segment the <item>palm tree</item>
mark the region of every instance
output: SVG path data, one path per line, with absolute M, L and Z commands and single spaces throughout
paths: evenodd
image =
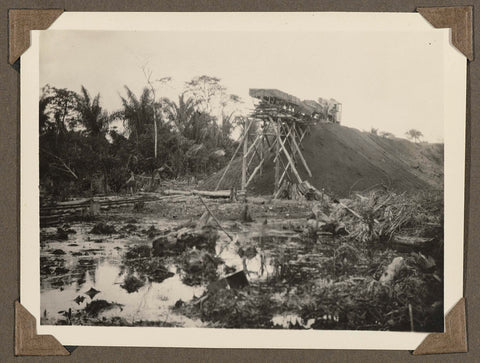
M 89 93 L 83 85 L 81 88 L 81 94 L 77 96 L 77 109 L 80 115 L 80 121 L 86 129 L 87 133 L 94 135 L 98 135 L 106 131 L 107 126 L 109 121 L 107 113 L 104 111 L 100 105 L 100 94 L 98 94 L 92 99 Z
M 183 136 L 187 136 L 184 133 L 190 126 L 196 111 L 196 107 L 198 103 L 192 97 L 186 98 L 184 92 L 178 98 L 178 103 L 167 99 L 163 99 L 163 102 L 166 106 L 166 112 L 170 120 L 173 121 L 176 127 Z
M 131 136 L 135 137 L 137 148 L 138 151 L 139 137 L 145 133 L 147 125 L 152 123 L 153 119 L 153 111 L 151 93 L 147 87 L 144 88 L 139 98 L 126 86 L 124 86 L 128 97 L 121 97 L 123 109 L 115 115 L 120 115 L 124 120 L 124 126 L 129 132 Z

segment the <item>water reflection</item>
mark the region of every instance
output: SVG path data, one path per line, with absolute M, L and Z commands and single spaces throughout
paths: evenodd
M 65 317 L 65 312 L 85 309 L 93 301 L 106 301 L 115 304 L 109 308 L 99 312 L 98 319 L 106 319 L 119 317 L 131 324 L 148 321 L 163 322 L 173 326 L 197 327 L 205 325 L 201 321 L 190 319 L 171 309 L 180 300 L 188 303 L 192 298 L 201 296 L 206 292 L 208 283 L 197 286 L 188 286 L 185 282 L 185 271 L 181 271 L 181 265 L 170 259 L 165 260 L 165 268 L 168 273 L 165 280 L 158 282 L 149 280 L 148 275 L 142 276 L 133 269 L 125 266 L 122 257 L 130 246 L 151 246 L 151 239 L 138 231 L 154 228 L 160 231 L 170 228 L 179 222 L 145 219 L 136 223 L 137 228 L 127 233 L 121 230 L 122 225 L 116 229 L 120 232 L 109 235 L 91 235 L 92 224 L 86 223 L 71 225 L 77 233 L 69 235 L 67 241 L 58 241 L 51 237 L 57 229 L 42 228 L 41 269 L 41 300 L 42 324 L 56 324 Z M 301 260 L 306 253 L 311 251 L 311 247 L 301 244 L 298 233 L 282 229 L 280 225 L 272 221 L 267 225 L 263 223 L 253 223 L 246 225 L 240 225 L 234 222 L 227 222 L 227 227 L 236 238 L 233 242 L 222 232 L 216 246 L 216 254 L 223 262 L 216 268 L 219 279 L 234 271 L 244 271 L 251 283 L 264 281 L 274 277 L 286 278 L 296 276 L 295 263 L 304 264 Z M 142 281 L 133 289 L 125 289 L 125 277 L 133 277 Z M 86 293 L 95 288 L 98 292 L 91 297 Z
M 120 305 L 101 313 L 100 317 L 107 317 L 119 316 L 130 322 L 147 321 L 163 321 L 177 325 L 183 325 L 187 323 L 191 326 L 197 324 L 182 316 L 178 316 L 172 313 L 169 308 L 179 300 L 187 301 L 203 293 L 204 288 L 185 286 L 176 275 L 160 283 L 148 282 L 136 292 L 129 293 L 120 286 L 127 274 L 119 266 L 103 260 L 93 271 L 86 271 L 84 276 L 85 282 L 80 285 L 76 282 L 70 284 L 66 283 L 62 290 L 58 289 L 46 289 L 42 294 L 42 310 L 47 322 L 63 317 L 59 311 L 71 309 L 81 309 L 94 299 L 114 302 Z M 100 292 L 92 299 L 85 294 L 92 287 Z M 85 295 L 83 302 L 75 301 L 76 297 Z
M 198 326 L 202 323 L 174 313 L 169 309 L 179 300 L 186 301 L 202 295 L 205 287 L 193 287 L 183 284 L 177 274 L 159 283 L 146 280 L 145 284 L 135 292 L 129 293 L 120 286 L 127 275 L 127 269 L 121 264 L 123 251 L 129 245 L 149 242 L 136 235 L 125 237 L 121 235 L 105 236 L 93 239 L 88 233 L 91 229 L 91 225 L 87 224 L 71 226 L 78 232 L 65 241 L 47 240 L 41 250 L 42 265 L 41 298 L 42 324 L 54 324 L 64 317 L 64 312 L 70 309 L 73 311 L 83 309 L 93 300 L 104 300 L 117 304 L 112 308 L 101 312 L 98 318 L 119 316 L 131 323 L 142 321 L 162 321 L 177 326 Z M 92 288 L 99 291 L 92 299 L 86 293 Z M 52 233 L 54 229 L 42 229 L 44 236 Z M 173 265 L 168 265 L 168 270 L 175 273 L 177 268 Z M 66 254 L 58 255 L 52 254 L 59 248 Z M 147 225 L 151 225 L 151 221 L 147 221 Z M 97 241 L 102 238 L 101 244 Z

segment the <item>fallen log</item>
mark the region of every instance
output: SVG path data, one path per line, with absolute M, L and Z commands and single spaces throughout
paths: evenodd
M 426 238 L 414 236 L 395 236 L 390 240 L 391 246 L 407 249 L 416 249 L 418 250 L 431 248 L 433 244 L 434 240 L 433 238 Z
M 140 202 L 145 203 L 161 199 L 157 197 L 147 197 L 126 198 L 94 198 L 82 199 L 65 202 L 60 202 L 54 205 L 44 206 L 40 208 L 40 213 L 41 219 L 51 215 L 66 216 L 74 214 L 81 215 L 89 214 L 94 215 L 98 214 L 100 210 L 113 209 L 126 206 Z
M 75 206 L 79 205 L 86 204 L 91 201 L 91 198 L 83 198 L 83 199 L 67 201 L 63 202 L 59 202 L 58 201 L 57 206 Z
M 163 194 L 168 196 L 169 195 L 182 195 L 189 196 L 193 194 L 192 191 L 175 190 L 169 189 L 167 189 L 162 191 Z
M 215 198 L 231 198 L 232 191 L 229 188 L 228 190 L 208 191 L 193 190 L 193 193 L 204 197 Z
M 163 191 L 163 194 L 168 195 L 182 195 L 184 196 L 199 195 L 203 197 L 214 198 L 231 198 L 231 190 L 206 191 L 194 190 L 191 191 L 177 190 L 168 189 Z

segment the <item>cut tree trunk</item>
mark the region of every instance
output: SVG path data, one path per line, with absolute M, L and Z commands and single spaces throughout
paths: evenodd
M 394 247 L 412 250 L 419 250 L 428 249 L 432 247 L 435 239 L 430 238 L 426 238 L 414 236 L 394 236 L 390 242 Z
M 163 194 L 168 195 L 182 195 L 184 196 L 199 195 L 203 197 L 214 198 L 226 198 L 230 199 L 231 197 L 231 190 L 206 191 L 192 190 L 193 191 L 174 190 L 168 189 L 163 191 Z

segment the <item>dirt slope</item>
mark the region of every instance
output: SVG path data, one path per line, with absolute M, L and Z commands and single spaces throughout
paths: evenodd
M 443 144 L 428 144 L 424 143 L 416 144 L 404 139 L 390 139 L 335 124 L 320 124 L 313 127 L 302 143 L 303 154 L 312 172 L 312 178 L 309 178 L 302 165 L 297 166 L 302 178 L 309 180 L 313 185 L 320 189 L 324 188 L 326 192 L 342 197 L 346 196 L 353 191 L 360 191 L 379 184 L 383 184 L 396 191 L 443 189 Z M 272 162 L 268 162 L 262 175 L 256 177 L 251 186 L 251 191 L 257 194 L 269 194 L 273 192 L 274 171 Z M 239 158 L 233 164 L 219 189 L 225 189 L 235 185 L 240 187 L 241 171 L 241 162 Z M 223 171 L 221 170 L 204 181 L 200 187 L 206 189 L 214 189 Z

